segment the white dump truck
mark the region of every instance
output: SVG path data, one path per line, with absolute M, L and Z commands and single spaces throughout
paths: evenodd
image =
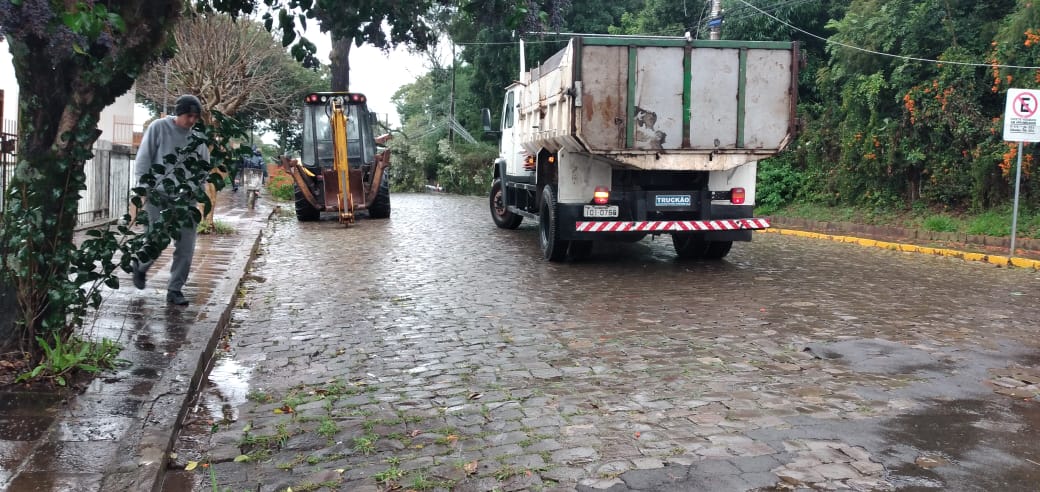
M 769 227 L 768 219 L 754 217 L 757 160 L 780 153 L 795 135 L 799 54 L 796 42 L 711 41 L 664 38 L 577 35 L 571 38 L 565 48 L 526 73 L 506 89 L 501 118 L 500 156 L 494 164 L 494 178 L 490 193 L 490 212 L 497 227 L 515 230 L 525 217 L 539 221 L 541 251 L 549 261 L 587 256 L 596 240 L 638 241 L 647 235 L 670 234 L 679 258 L 723 258 L 735 241 L 750 241 L 753 230 Z M 485 129 L 490 131 L 490 112 L 485 110 Z

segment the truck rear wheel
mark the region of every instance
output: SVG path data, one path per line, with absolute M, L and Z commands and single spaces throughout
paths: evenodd
M 387 173 L 384 168 L 382 179 L 376 195 L 372 203 L 368 208 L 368 214 L 370 218 L 377 219 L 385 219 L 390 217 L 391 211 L 389 183 L 387 177 Z
M 702 238 L 700 234 L 672 234 L 672 240 L 675 251 L 679 258 L 684 259 L 699 259 L 703 257 L 707 246 L 707 241 Z
M 510 212 L 507 207 L 504 198 L 504 192 L 500 177 L 496 178 L 492 184 L 489 198 L 491 214 L 494 222 L 499 228 L 508 229 L 516 229 L 522 222 L 523 216 Z
M 589 240 L 572 240 L 569 245 L 568 254 L 572 259 L 579 260 L 587 258 L 591 253 L 593 246 L 593 241 Z
M 294 183 L 294 189 L 295 207 L 297 219 L 302 222 L 311 221 L 316 221 L 320 219 L 320 213 L 317 209 L 313 207 L 297 184 Z
M 544 256 L 548 261 L 559 262 L 565 259 L 569 245 L 567 241 L 560 239 L 559 230 L 557 204 L 552 186 L 546 185 L 542 192 L 542 199 L 540 204 L 539 231 L 540 246 Z
M 703 257 L 706 259 L 720 259 L 728 255 L 731 249 L 733 242 L 731 241 L 709 241 Z
M 720 259 L 726 256 L 729 252 L 732 246 L 732 241 L 714 241 L 706 240 L 699 234 L 672 234 L 673 245 L 678 256 L 683 259 Z

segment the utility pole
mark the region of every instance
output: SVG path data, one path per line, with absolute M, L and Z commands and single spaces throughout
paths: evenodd
M 721 0 L 711 0 L 711 7 L 709 25 L 709 40 L 717 40 L 721 39 Z
M 168 65 L 170 60 L 166 60 L 164 63 L 164 79 L 163 102 L 163 111 L 161 117 L 166 117 L 168 113 L 167 109 L 168 91 L 168 73 L 169 69 Z
M 449 113 L 448 130 L 449 144 L 453 146 L 454 144 L 454 127 L 453 127 L 455 120 L 455 84 L 456 80 L 455 76 L 456 72 L 455 62 L 456 64 L 455 47 L 454 41 L 452 39 L 451 46 L 452 65 L 450 99 L 449 104 Z

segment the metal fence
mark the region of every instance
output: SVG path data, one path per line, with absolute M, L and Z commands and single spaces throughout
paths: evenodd
M 115 144 L 105 140 L 98 140 L 95 145 L 93 158 L 85 162 L 86 188 L 78 203 L 77 228 L 86 228 L 121 218 L 128 210 L 128 201 L 130 192 L 134 154 L 134 147 L 127 145 Z M 17 162 L 16 134 L 7 131 L 7 121 L 0 139 L 0 185 L 2 190 L 7 190 Z M 0 194 L 0 209 L 7 210 L 6 193 Z

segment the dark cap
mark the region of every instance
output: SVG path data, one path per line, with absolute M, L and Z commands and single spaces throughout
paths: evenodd
M 196 97 L 189 94 L 179 96 L 175 103 L 175 115 L 178 116 L 190 113 L 200 115 L 202 111 L 201 101 Z

